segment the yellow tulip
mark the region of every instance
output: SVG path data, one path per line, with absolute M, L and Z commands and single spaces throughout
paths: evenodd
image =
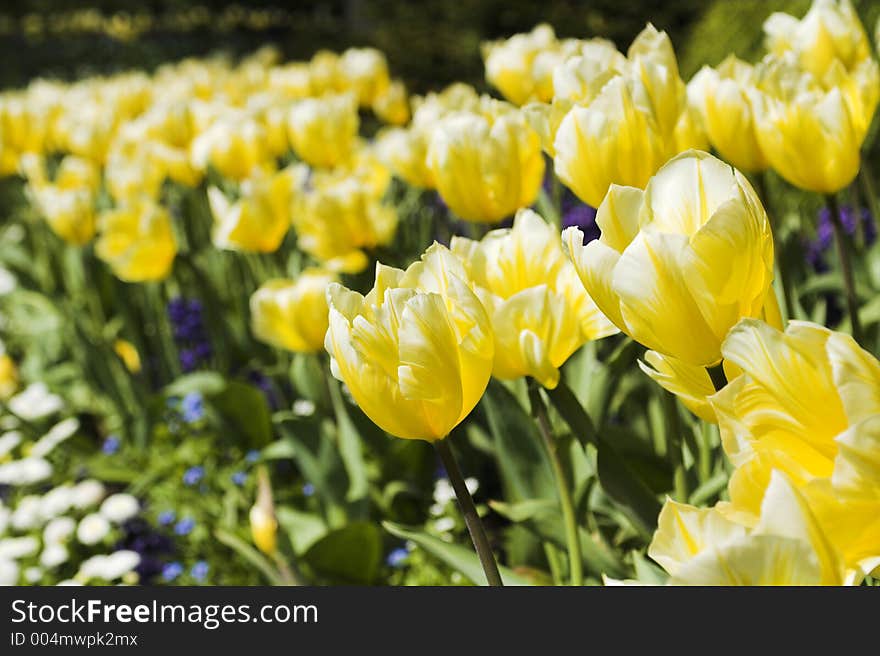
M 386 123 L 392 125 L 405 125 L 410 118 L 409 102 L 405 86 L 399 81 L 393 81 L 381 94 L 377 95 L 372 104 L 372 108 L 377 117 Z
M 390 243 L 396 231 L 398 216 L 394 207 L 384 204 L 376 197 L 374 188 L 354 178 L 346 178 L 317 185 L 311 190 L 298 195 L 294 203 L 293 225 L 297 235 L 299 248 L 316 258 L 329 270 L 351 273 L 362 271 L 369 264 L 364 250 Z
M 95 233 L 96 223 L 93 192 L 89 188 L 63 189 L 53 185 L 45 185 L 29 189 L 29 193 L 35 205 L 45 218 L 51 229 L 66 242 L 80 246 L 90 242 Z
M 747 90 L 754 85 L 755 75 L 753 67 L 731 55 L 715 69 L 705 66 L 697 73 L 687 86 L 689 102 L 697 109 L 712 145 L 723 158 L 738 169 L 749 172 L 764 171 L 768 165 L 757 139 L 754 116 Z
M 529 375 L 548 388 L 555 388 L 559 380 L 559 367 L 585 342 L 615 333 L 617 329 L 600 312 L 581 285 L 574 267 L 564 254 L 558 232 L 531 210 L 523 209 L 518 212 L 512 229 L 491 230 L 480 242 L 454 236 L 450 247 L 464 265 L 475 285 L 475 290 L 490 316 L 496 343 L 493 375 L 501 379 L 511 379 Z
M 117 277 L 128 282 L 136 282 L 164 279 L 170 271 L 177 249 L 170 216 L 165 208 L 146 198 L 139 198 L 131 201 L 127 204 L 102 213 L 99 219 L 101 234 L 95 246 L 96 255 L 109 265 Z
M 801 20 L 781 12 L 773 13 L 765 22 L 763 27 L 769 52 L 779 55 L 789 52 L 795 56 L 798 66 L 820 78 L 826 74 L 835 60 L 839 61 L 850 71 L 870 56 L 870 45 L 864 28 L 850 0 L 814 0 L 810 9 Z
M 357 403 L 367 416 L 382 429 L 398 437 L 433 441 L 442 439 L 471 412 L 485 389 L 492 371 L 494 344 L 489 317 L 467 281 L 467 275 L 460 261 L 446 248 L 436 243 L 405 271 L 377 264 L 375 286 L 365 297 L 334 282 L 328 287 L 329 325 L 325 345 L 331 356 L 331 370 L 334 376 L 345 383 Z
M 219 188 L 212 187 L 207 190 L 209 205 L 215 221 L 211 240 L 219 248 L 249 252 L 274 252 L 280 245 L 290 227 L 293 192 L 305 174 L 301 169 L 291 167 L 272 174 L 256 174 L 244 181 L 241 186 L 241 198 L 231 203 Z
M 648 554 L 670 573 L 670 585 L 840 585 L 844 583 L 844 571 L 839 555 L 822 530 L 804 498 L 783 474 L 774 471 L 761 504 L 760 519 L 754 527 L 743 527 L 722 503 L 711 509 L 701 509 L 667 500 L 659 519 L 658 526 Z
M 250 298 L 251 328 L 255 338 L 274 346 L 292 351 L 309 353 L 321 350 L 328 325 L 328 309 L 326 294 L 328 285 L 338 279 L 334 274 L 317 269 L 307 269 L 294 280 L 276 279 L 265 282 Z
M 120 357 L 129 372 L 137 374 L 141 371 L 141 361 L 137 350 L 131 343 L 123 339 L 116 339 L 113 345 L 115 353 Z
M 55 173 L 54 184 L 63 189 L 88 189 L 96 193 L 100 187 L 101 177 L 101 172 L 94 162 L 77 156 L 68 155 L 61 160 Z
M 300 158 L 312 166 L 321 167 L 333 167 L 345 161 L 351 154 L 355 147 L 359 124 L 356 96 L 349 94 L 303 99 L 291 108 L 288 119 L 289 138 L 293 149 Z
M 553 94 L 552 78 L 554 66 L 564 59 L 561 49 L 568 50 L 567 54 L 573 54 L 576 46 L 575 42 L 565 45 L 557 41 L 553 28 L 547 24 L 540 24 L 528 33 L 517 34 L 506 40 L 482 43 L 481 50 L 485 65 L 487 81 L 499 90 L 506 99 L 519 106 L 531 101 L 549 101 Z
M 378 155 L 394 172 L 398 177 L 414 187 L 430 189 L 434 187 L 433 176 L 427 162 L 427 135 L 422 131 L 411 128 L 391 128 L 382 131 L 377 137 L 376 147 Z
M 275 511 L 271 486 L 266 468 L 260 468 L 258 472 L 258 487 L 257 498 L 249 513 L 249 519 L 251 530 L 252 540 L 259 550 L 270 557 L 277 554 L 277 532 L 278 526 Z
M 321 50 L 315 53 L 309 63 L 310 90 L 311 96 L 320 96 L 327 93 L 337 93 L 345 90 L 343 74 L 340 68 L 340 58 L 338 54 L 327 50 Z
M 770 165 L 783 177 L 794 185 L 806 190 L 827 194 L 835 193 L 849 184 L 858 173 L 860 162 L 860 149 L 865 136 L 862 130 L 864 117 L 855 115 L 840 86 L 827 91 L 808 73 L 801 72 L 788 61 L 767 57 L 759 66 L 760 81 L 758 87 L 750 91 L 755 113 L 758 142 Z
M 193 140 L 190 149 L 192 163 L 197 170 L 205 171 L 210 164 L 223 176 L 238 181 L 245 179 L 253 173 L 254 169 L 266 167 L 270 158 L 268 139 L 265 129 L 253 119 L 234 114 L 217 120 Z
M 0 401 L 5 401 L 12 397 L 18 389 L 19 383 L 19 378 L 18 369 L 13 359 L 7 354 L 0 354 Z
M 598 307 L 621 331 L 653 350 L 695 366 L 710 366 L 721 360 L 721 345 L 730 328 L 742 317 L 761 316 L 773 275 L 773 243 L 768 218 L 751 186 L 739 172 L 704 152 L 692 151 L 681 154 L 662 167 L 643 190 L 613 185 L 598 210 L 596 220 L 602 236 L 584 246 L 582 233 L 576 228 L 568 228 L 562 235 L 581 280 Z
M 391 83 L 386 57 L 382 52 L 374 48 L 348 48 L 339 59 L 339 69 L 344 80 L 345 89 L 354 93 L 361 107 L 370 107 L 387 91 Z
M 611 79 L 626 72 L 628 64 L 626 57 L 620 53 L 612 42 L 604 39 L 595 38 L 583 43 L 579 50 L 579 54 L 568 58 L 553 70 L 553 99 L 558 100 L 566 100 L 583 105 L 589 104 L 598 94 L 603 86 Z
M 434 129 L 429 142 L 427 158 L 437 189 L 444 201 L 456 215 L 467 221 L 494 223 L 514 214 L 516 210 L 534 204 L 541 186 L 545 166 L 538 135 L 530 128 L 522 114 L 509 105 L 497 101 L 488 104 L 484 113 L 457 112 L 444 118 Z

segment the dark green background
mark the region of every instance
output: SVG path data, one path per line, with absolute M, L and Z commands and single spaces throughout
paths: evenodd
M 51 15 L 83 8 L 93 8 L 108 16 L 125 11 L 166 15 L 199 4 L 218 16 L 232 4 L 227 1 L 209 0 L 193 3 L 180 0 L 133 2 L 117 0 L 60 2 L 56 0 L 0 1 L 0 19 L 12 19 L 13 33 L 0 36 L 0 87 L 20 86 L 36 76 L 71 77 L 130 68 L 151 69 L 162 62 L 219 51 L 241 55 L 269 42 L 278 45 L 288 59 L 306 59 L 318 48 L 340 50 L 353 45 L 373 45 L 387 53 L 395 76 L 402 77 L 413 90 L 422 91 L 460 80 L 483 86 L 483 71 L 479 51 L 480 41 L 527 30 L 540 21 L 550 22 L 563 37 L 607 36 L 623 50 L 648 20 L 671 34 L 686 76 L 692 74 L 702 63 L 717 63 L 729 50 L 751 58 L 758 54 L 761 42 L 760 24 L 771 11 L 782 9 L 801 16 L 809 6 L 809 0 L 669 0 L 665 1 L 593 0 L 585 2 L 492 0 L 424 0 L 409 3 L 384 0 L 348 0 L 289 2 L 237 2 L 242 8 L 281 8 L 289 15 L 288 25 L 261 30 L 242 28 L 226 31 L 210 28 L 182 30 L 173 26 L 150 31 L 129 42 L 98 33 L 46 34 L 28 37 L 18 28 L 27 14 Z M 877 0 L 856 0 L 871 34 L 880 9 Z

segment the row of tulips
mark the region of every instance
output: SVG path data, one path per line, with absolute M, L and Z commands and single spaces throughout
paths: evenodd
M 875 205 L 862 154 L 880 96 L 880 69 L 850 0 L 816 0 L 804 18 L 774 13 L 765 24 L 768 54 L 755 66 L 732 57 L 684 82 L 668 35 L 648 24 L 624 54 L 606 39 L 558 40 L 548 25 L 483 47 L 487 80 L 508 100 L 498 100 L 462 84 L 410 100 L 378 51 L 319 52 L 311 61 L 282 64 L 264 50 L 235 67 L 222 60 L 189 61 L 160 68 L 154 75 L 128 74 L 65 85 L 43 81 L 0 97 L 0 167 L 23 177 L 31 204 L 68 249 L 97 255 L 119 280 L 156 290 L 192 289 L 219 302 L 216 312 L 243 305 L 252 337 L 281 351 L 311 355 L 343 384 L 344 402 L 330 378 L 324 381 L 335 412 L 350 400 L 386 434 L 433 443 L 455 490 L 487 583 L 507 582 L 449 443 L 480 402 L 493 376 L 528 406 L 554 479 L 565 560 L 547 547 L 554 580 L 581 584 L 589 556 L 578 476 L 561 434 L 572 433 L 611 497 L 632 513 L 635 498 L 647 499 L 633 524 L 656 531 L 647 553 L 668 573 L 647 578 L 685 584 L 859 584 L 880 564 L 880 364 L 869 352 L 856 260 L 836 197 L 863 174 L 867 204 Z M 646 348 L 638 367 L 695 415 L 710 434 L 716 423 L 731 472 L 725 498 L 708 509 L 686 504 L 679 485 L 662 508 L 643 482 L 601 480 L 608 466 L 631 476 L 608 426 L 570 386 L 563 366 L 586 345 L 606 337 Z M 787 261 L 779 255 L 779 219 L 769 215 L 765 178 L 770 170 L 796 188 L 821 195 L 831 211 L 850 335 L 805 320 Z M 271 486 L 264 472 L 251 516 L 254 544 L 288 577 L 278 546 Z M 595 209 L 600 238 L 589 240 L 580 226 L 564 227 L 561 198 L 569 193 Z M 678 477 L 703 451 L 687 442 L 675 403 L 665 404 Z M 160 342 L 143 339 L 141 348 L 115 341 L 118 355 L 132 373 Z M 246 349 L 252 343 L 219 315 L 216 335 Z M 120 403 L 136 403 L 145 390 L 134 385 Z M 115 306 L 96 310 L 98 316 L 127 311 Z M 508 520 L 534 516 L 506 509 Z M 375 261 L 372 288 L 364 275 Z M 340 438 L 341 458 L 353 458 Z M 105 274 L 83 265 L 97 281 Z

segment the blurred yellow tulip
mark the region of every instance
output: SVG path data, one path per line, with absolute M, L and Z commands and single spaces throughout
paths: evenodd
M 8 354 L 4 353 L 0 355 L 0 401 L 6 401 L 14 395 L 19 386 L 19 375 L 17 366 L 14 360 Z
M 397 176 L 412 186 L 425 189 L 434 188 L 433 175 L 427 163 L 427 137 L 424 132 L 411 128 L 392 128 L 381 131 L 377 137 L 376 146 L 378 155 L 394 172 Z
M 485 103 L 485 110 L 481 113 L 459 112 L 449 115 L 440 121 L 432 132 L 428 146 L 427 161 L 438 191 L 444 201 L 457 216 L 467 221 L 492 223 L 497 222 L 534 203 L 539 192 L 545 167 L 539 137 L 530 127 L 521 113 L 505 103 L 494 101 Z
M 737 170 L 706 153 L 689 150 L 665 164 L 649 182 L 644 192 L 636 188 L 612 186 L 599 208 L 596 220 L 602 236 L 584 246 L 581 231 L 570 227 L 562 235 L 582 282 L 600 310 L 622 331 L 651 349 L 691 365 L 710 366 L 721 360 L 721 345 L 730 328 L 743 317 L 761 316 L 773 275 L 773 242 L 768 219 L 751 185 Z
M 600 312 L 581 285 L 573 266 L 564 253 L 558 232 L 531 210 L 523 209 L 518 212 L 512 229 L 491 230 L 480 242 L 453 236 L 451 248 L 464 265 L 474 283 L 476 292 L 490 316 L 496 343 L 493 375 L 501 379 L 511 379 L 529 375 L 548 388 L 555 388 L 559 380 L 559 367 L 585 342 L 618 332 L 617 328 Z
M 388 89 L 391 83 L 387 60 L 384 53 L 374 48 L 350 48 L 343 52 L 339 59 L 339 69 L 344 80 L 344 89 L 354 93 L 360 106 L 365 107 L 371 107 Z
M 394 81 L 381 93 L 376 96 L 372 104 L 373 111 L 380 120 L 391 125 L 405 125 L 410 119 L 409 101 L 405 87 L 401 81 Z
M 113 345 L 114 351 L 120 358 L 129 372 L 136 374 L 141 371 L 141 362 L 139 354 L 133 344 L 123 339 L 116 339 Z
M 362 271 L 369 264 L 364 250 L 387 244 L 393 239 L 399 218 L 393 206 L 383 204 L 376 196 L 375 189 L 354 178 L 345 178 L 314 186 L 312 190 L 297 194 L 294 205 L 293 223 L 298 239 L 297 246 L 319 260 L 329 270 L 351 273 Z
M 324 345 L 331 356 L 331 370 L 334 376 L 345 383 L 358 405 L 380 428 L 398 437 L 433 441 L 442 439 L 467 416 L 482 396 L 492 371 L 494 345 L 489 317 L 467 281 L 467 275 L 460 261 L 446 248 L 436 243 L 405 271 L 377 264 L 375 286 L 365 297 L 333 282 L 327 292 L 331 322 Z
M 356 96 L 350 94 L 303 99 L 292 106 L 288 119 L 288 126 L 290 142 L 297 155 L 308 164 L 318 167 L 333 167 L 343 162 L 350 156 L 355 147 L 359 125 Z
M 826 92 L 812 75 L 798 70 L 789 59 L 779 59 L 768 56 L 759 66 L 759 85 L 750 91 L 755 114 L 758 142 L 770 165 L 784 178 L 797 187 L 810 191 L 827 194 L 835 193 L 849 184 L 858 173 L 860 162 L 860 149 L 865 136 L 863 129 L 864 117 L 856 116 L 840 86 Z
M 242 182 L 240 198 L 232 202 L 216 186 L 207 190 L 209 204 L 214 220 L 212 240 L 216 246 L 224 249 L 268 253 L 277 250 L 291 226 L 291 209 L 294 191 L 306 174 L 300 167 L 289 167 L 281 171 L 269 174 L 258 172 Z
M 825 535 L 805 499 L 783 474 L 774 471 L 762 501 L 759 521 L 752 527 L 746 527 L 736 522 L 735 517 L 722 503 L 712 509 L 701 509 L 667 500 L 659 518 L 658 527 L 648 552 L 670 575 L 670 585 L 721 585 L 725 586 L 756 585 L 841 585 L 845 582 L 843 565 L 839 554 Z
M 99 216 L 100 236 L 95 245 L 95 254 L 109 265 L 117 277 L 128 282 L 138 282 L 164 279 L 170 271 L 177 249 L 169 213 L 161 206 L 146 198 L 131 199 L 128 204 L 104 212 Z
M 798 66 L 821 79 L 829 70 L 836 59 L 850 71 L 870 56 L 870 45 L 864 28 L 850 0 L 813 0 L 812 6 L 805 16 L 800 20 L 786 13 L 775 12 L 766 20 L 763 27 L 766 37 L 767 47 L 770 52 L 779 55 L 790 52 L 795 56 Z
M 220 174 L 233 180 L 240 181 L 251 175 L 256 167 L 267 167 L 270 157 L 267 134 L 264 127 L 251 118 L 234 114 L 217 119 L 193 140 L 190 149 L 192 163 L 197 170 L 205 171 L 209 165 L 214 167 Z
M 724 159 L 740 170 L 748 172 L 757 172 L 765 170 L 768 164 L 757 140 L 755 120 L 748 92 L 755 82 L 755 73 L 752 66 L 730 54 L 716 69 L 704 66 L 687 85 L 689 102 L 697 109 L 711 144 Z
M 249 513 L 249 519 L 251 530 L 252 540 L 260 551 L 269 556 L 275 556 L 277 552 L 277 533 L 278 525 L 276 517 L 271 486 L 267 470 L 262 466 L 258 471 L 257 481 L 258 485 L 257 498 Z
M 53 185 L 46 185 L 29 189 L 29 193 L 36 207 L 45 218 L 49 226 L 57 235 L 70 244 L 80 246 L 90 242 L 95 233 L 96 223 L 93 192 L 87 188 L 73 189 L 63 189 Z
M 250 297 L 251 329 L 256 338 L 274 346 L 296 352 L 316 352 L 322 349 L 328 325 L 328 309 L 326 293 L 329 284 L 338 279 L 334 274 L 317 269 L 307 269 L 294 280 L 278 279 L 267 281 Z

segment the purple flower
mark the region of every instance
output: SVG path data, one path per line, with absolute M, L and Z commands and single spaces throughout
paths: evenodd
M 192 578 L 198 581 L 203 581 L 206 577 L 209 571 L 209 565 L 205 560 L 201 560 L 196 562 L 191 569 L 190 574 Z
M 183 566 L 178 562 L 173 562 L 165 565 L 162 570 L 162 577 L 164 581 L 171 582 L 180 576 L 184 570 Z
M 407 548 L 399 547 L 390 552 L 386 558 L 386 563 L 393 568 L 398 568 L 404 565 L 409 555 Z
M 193 466 L 186 470 L 183 476 L 183 483 L 189 486 L 192 486 L 198 483 L 204 477 L 204 468 L 200 466 Z
M 261 455 L 259 450 L 251 450 L 246 453 L 245 459 L 247 463 L 252 464 L 258 461 Z
M 189 373 L 193 371 L 197 368 L 199 363 L 195 352 L 190 349 L 181 349 L 179 353 L 179 358 L 182 370 L 186 373 Z
M 315 490 L 315 486 L 311 483 L 305 483 L 302 487 L 302 491 L 305 496 L 310 498 L 314 494 Z
M 102 452 L 107 455 L 113 455 L 119 450 L 120 446 L 120 442 L 119 438 L 114 435 L 109 435 L 105 440 L 102 445 Z
M 177 522 L 174 527 L 174 532 L 176 535 L 183 536 L 187 535 L 194 529 L 195 525 L 195 520 L 190 517 L 186 517 Z
M 165 526 L 169 525 L 175 521 L 176 517 L 176 513 L 172 510 L 167 510 L 160 512 L 157 519 L 160 526 Z
M 238 471 L 233 473 L 231 477 L 232 482 L 236 485 L 240 487 L 244 485 L 247 480 L 247 473 L 243 471 Z
M 600 237 L 600 231 L 595 221 L 597 210 L 588 205 L 580 203 L 577 203 L 565 210 L 562 219 L 562 228 L 575 227 L 579 228 L 584 234 L 584 244 Z

